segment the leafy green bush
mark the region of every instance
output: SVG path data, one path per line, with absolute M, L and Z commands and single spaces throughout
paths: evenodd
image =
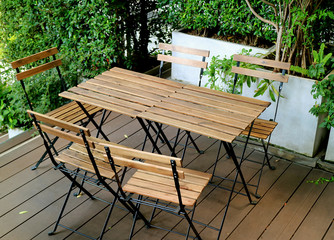
M 322 80 L 327 72 L 328 66 L 330 69 L 330 65 L 332 60 L 331 59 L 332 53 L 328 53 L 327 55 L 324 54 L 325 44 L 322 43 L 318 52 L 314 50 L 312 52 L 312 64 L 307 68 L 309 69 L 302 68 L 298 66 L 291 66 L 290 70 L 300 73 L 304 75 L 313 79 L 320 80 Z M 331 68 L 334 68 L 334 63 L 333 65 Z
M 253 16 L 244 1 L 238 0 L 215 0 L 211 1 L 201 0 L 191 0 L 187 1 L 177 0 L 159 0 L 160 4 L 169 6 L 163 9 L 165 9 L 164 17 L 172 24 L 174 28 L 181 28 L 197 30 L 199 34 L 206 36 L 216 34 L 220 36 L 239 35 L 247 38 L 250 43 L 257 42 L 258 38 L 262 38 L 272 42 L 277 37 L 275 32 L 271 30 L 271 27 Z M 256 7 L 260 12 L 273 18 L 273 12 L 269 9 L 264 8 L 262 1 L 256 0 L 254 3 Z
M 208 81 L 206 85 L 212 89 L 232 93 L 234 86 L 234 79 L 235 73 L 231 72 L 232 66 L 236 66 L 236 62 L 233 59 L 233 55 L 229 58 L 220 58 L 220 56 L 213 56 L 210 63 L 209 67 L 204 71 L 204 75 L 208 76 Z M 255 97 L 262 95 L 267 91 L 268 91 L 272 101 L 276 101 L 275 95 L 278 96 L 278 92 L 274 85 L 272 80 L 262 79 L 258 84 L 254 96 Z M 245 83 L 250 87 L 252 83 L 256 82 L 257 78 L 251 76 L 239 74 L 235 86 L 234 93 L 240 94 L 242 93 L 242 89 Z M 252 64 L 241 62 L 239 67 L 256 70 L 261 67 L 260 66 Z M 248 50 L 242 49 L 241 55 L 251 56 L 252 49 Z M 260 54 L 255 54 L 256 56 Z
M 158 35 L 161 40 L 167 38 L 169 34 L 164 34 L 165 29 L 163 22 L 155 15 L 156 5 L 156 0 L 139 1 L 133 0 L 128 1 L 116 0 L 107 1 L 99 0 L 67 0 L 61 1 L 47 0 L 43 1 L 27 0 L 23 2 L 18 0 L 1 0 L 0 5 L 0 67 L 18 59 L 34 54 L 52 47 L 58 47 L 63 64 L 61 69 L 67 88 L 77 84 L 84 80 L 95 76 L 115 65 L 140 71 L 145 67 L 149 67 L 147 63 L 149 56 L 148 47 L 150 35 Z M 52 72 L 48 74 L 40 74 L 25 80 L 27 87 L 36 110 L 43 113 L 51 110 L 62 104 L 62 99 L 58 98 L 59 84 Z M 28 107 L 19 83 L 15 80 L 12 72 L 6 84 L 15 82 L 9 93 L 7 102 L 15 103 L 19 108 L 14 111 L 21 113 L 19 117 L 25 123 L 29 123 L 25 111 Z M 147 19 L 149 11 L 151 18 Z M 2 72 L 0 78 L 3 79 Z
M 312 91 L 310 92 L 314 95 L 313 96 L 314 99 L 318 99 L 320 97 L 324 98 L 322 99 L 324 100 L 320 103 L 315 104 L 310 110 L 310 113 L 316 116 L 318 116 L 321 114 L 328 114 L 323 123 L 320 124 L 320 127 L 325 127 L 329 129 L 334 126 L 334 74 L 332 74 L 327 77 L 321 81 L 317 81 L 312 87 Z

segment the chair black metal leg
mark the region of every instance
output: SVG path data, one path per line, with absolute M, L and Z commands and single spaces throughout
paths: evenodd
M 87 171 L 84 171 L 84 177 L 82 179 L 80 186 L 83 187 L 85 180 L 86 175 L 87 177 Z M 78 192 L 73 194 L 75 196 L 79 196 L 81 193 L 81 187 Z
M 267 146 L 266 146 L 264 141 L 262 138 L 262 143 L 264 150 L 265 154 L 265 158 L 267 162 L 268 166 L 271 170 L 273 170 L 277 169 L 273 166 L 271 166 L 270 161 L 268 155 L 269 140 Z
M 193 209 L 192 208 L 192 213 L 190 219 L 191 223 L 193 220 L 194 214 L 195 212 L 196 204 L 195 202 Z M 187 231 L 186 238 L 185 239 L 187 240 L 188 239 L 191 227 L 189 224 Z
M 105 230 L 107 226 L 112 212 L 115 204 L 117 200 L 116 196 L 110 206 L 106 219 L 101 231 L 100 235 L 98 239 L 101 240 L 103 239 L 103 236 L 105 232 Z
M 202 239 L 199 234 L 192 222 L 191 218 L 190 218 L 187 213 L 183 208 L 183 214 L 188 222 L 190 227 L 193 231 L 195 235 L 197 238 L 197 239 L 201 240 Z M 188 237 L 189 236 L 186 236 L 186 240 Z
M 47 234 L 49 235 L 53 235 L 57 229 L 58 226 L 61 219 L 66 206 L 69 199 L 69 197 L 73 189 L 75 184 L 74 183 L 74 182 L 76 178 L 77 177 L 74 177 L 74 181 L 71 182 L 70 187 L 67 194 L 65 198 L 65 200 L 62 207 L 58 217 L 55 225 L 53 230 L 52 231 Z M 78 173 L 79 169 L 78 171 L 78 168 L 76 172 Z
M 221 140 L 219 146 L 218 151 L 214 165 L 214 166 L 211 179 L 210 182 L 214 181 L 213 180 L 214 175 L 215 176 L 216 167 L 218 162 L 221 149 L 222 145 L 222 141 Z
M 139 210 L 140 209 L 140 205 L 138 202 L 136 205 L 136 210 L 134 215 L 133 216 L 133 221 L 130 232 L 129 236 L 129 240 L 132 239 L 133 234 L 137 219 Z M 139 195 L 138 198 L 139 201 L 142 200 L 142 195 Z

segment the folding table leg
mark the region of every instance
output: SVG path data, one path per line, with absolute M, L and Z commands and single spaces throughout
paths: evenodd
M 142 119 L 137 117 L 137 119 L 140 124 L 145 132 L 147 137 L 148 137 L 154 148 L 157 152 L 157 153 L 161 154 L 161 152 L 156 143 L 153 139 L 151 134 L 150 133 L 143 120 Z
M 232 144 L 230 143 L 223 142 L 223 144 L 226 150 L 231 157 L 237 169 L 236 175 L 234 181 L 235 182 L 236 182 L 239 174 L 244 188 L 246 192 L 246 194 L 249 200 L 250 204 L 256 205 L 254 204 L 258 203 L 256 201 L 252 201 L 247 185 L 246 181 L 245 180 L 239 164 L 235 155 Z M 231 192 L 234 192 L 234 188 L 235 184 L 234 184 L 232 189 Z
M 105 140 L 110 141 L 109 139 L 102 130 L 102 126 L 99 126 L 94 119 L 92 115 L 90 115 L 83 105 L 80 102 L 76 101 L 77 103 L 86 115 L 88 117 L 89 121 L 93 123 L 93 124 L 96 128 L 101 134 Z

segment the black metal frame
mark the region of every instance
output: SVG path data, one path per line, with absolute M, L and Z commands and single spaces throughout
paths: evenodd
M 275 167 L 270 164 L 270 160 L 268 154 L 268 149 L 270 145 L 271 133 L 268 138 L 267 144 L 266 145 L 263 139 L 261 139 L 262 146 L 264 150 L 264 157 L 261 163 L 253 161 L 257 163 L 261 164 L 258 180 L 256 185 L 254 184 L 249 184 L 247 185 L 255 187 L 255 191 L 254 195 L 257 199 L 258 198 L 262 197 L 258 194 L 258 190 L 260 183 L 260 182 L 265 164 L 266 162 L 270 170 L 275 170 Z M 250 137 L 252 129 L 254 123 L 253 121 L 251 125 L 246 139 L 245 144 L 242 155 L 239 162 L 240 166 L 242 165 L 243 161 L 248 160 L 244 158 L 245 151 L 249 142 Z M 283 86 L 283 82 L 280 82 L 279 88 L 279 92 L 277 102 L 276 104 L 274 118 L 269 120 L 271 121 L 275 121 L 276 119 L 281 93 Z M 234 81 L 232 93 L 234 93 L 238 77 L 238 73 L 235 73 L 234 77 Z M 218 153 L 214 166 L 213 178 L 214 177 L 219 177 L 214 175 L 215 170 L 218 159 L 218 157 L 219 153 Z M 284 76 L 287 70 L 283 69 L 282 70 L 282 76 Z M 240 65 L 240 61 L 237 61 L 237 62 L 236 66 L 239 67 Z M 226 157 L 230 157 L 229 153 Z M 224 179 L 229 180 L 221 177 L 220 178 Z M 241 194 L 243 193 L 237 192 Z
M 128 239 L 132 239 L 137 219 L 138 214 L 142 220 L 144 220 L 145 224 L 148 228 L 152 227 L 171 232 L 184 236 L 188 239 L 190 233 L 190 229 L 192 229 L 197 239 L 202 239 L 200 236 L 193 223 L 193 219 L 196 203 L 194 205 L 193 209 L 190 210 L 186 209 L 182 202 L 182 200 L 179 181 L 178 177 L 178 173 L 176 168 L 176 164 L 174 160 L 170 160 L 171 167 L 173 172 L 173 176 L 175 187 L 178 197 L 179 203 L 177 207 L 173 207 L 170 205 L 159 204 L 159 198 L 155 202 L 148 199 L 143 199 L 143 196 L 139 195 L 137 199 L 133 198 L 131 193 L 127 195 L 122 188 L 122 184 L 116 176 L 115 178 L 118 184 L 120 194 L 122 199 L 129 203 L 135 209 L 136 213 L 133 218 L 133 222 Z M 154 213 L 157 208 L 172 214 L 177 215 L 187 220 L 189 226 L 187 230 L 187 234 L 182 234 L 182 233 L 163 228 L 155 225 L 152 225 L 151 222 L 154 216 Z M 144 205 L 148 206 L 153 207 L 153 211 L 149 220 L 142 216 L 139 210 L 140 209 L 140 205 Z M 106 152 L 112 169 L 116 172 L 116 169 L 114 161 L 111 155 L 108 147 L 105 147 Z M 191 216 L 188 215 L 187 210 L 192 212 Z M 201 222 L 200 224 L 207 226 Z M 136 204 L 134 207 L 134 203 Z M 214 229 L 216 228 L 210 227 Z
M 33 107 L 30 99 L 25 86 L 24 80 L 23 79 L 19 81 L 23 90 L 30 109 L 31 111 L 35 111 Z M 61 83 L 61 90 L 64 91 L 66 90 L 65 83 L 60 70 L 59 66 L 55 66 L 56 70 Z M 45 132 L 45 136 L 49 144 L 49 145 L 53 150 L 56 155 L 59 155 L 54 147 L 54 144 L 57 142 L 58 138 L 59 137 L 54 138 L 53 141 L 51 141 L 46 133 Z M 46 155 L 48 154 L 47 151 L 45 151 L 35 165 L 31 167 L 31 170 L 36 170 L 39 166 L 45 159 Z M 81 122 L 81 125 L 85 127 L 89 122 L 90 121 L 84 122 L 86 123 Z M 20 70 L 18 66 L 16 69 L 17 74 L 18 73 L 20 73 Z M 55 55 L 52 55 L 53 60 L 57 60 Z M 45 58 L 46 62 L 49 62 L 49 57 Z M 95 116 L 96 112 L 92 115 Z M 69 144 L 68 148 L 70 146 Z
M 123 199 L 118 194 L 119 190 L 116 191 L 107 183 L 105 178 L 101 176 L 93 155 L 90 148 L 84 132 L 80 129 L 80 134 L 83 140 L 88 155 L 92 165 L 95 173 L 91 173 L 93 176 L 88 176 L 86 171 L 84 171 L 84 175 L 80 173 L 81 169 L 71 170 L 67 168 L 64 163 L 58 163 L 55 159 L 51 151 L 51 148 L 46 139 L 46 133 L 42 131 L 42 130 L 35 116 L 31 114 L 36 127 L 39 132 L 42 139 L 47 152 L 56 170 L 60 170 L 71 182 L 70 187 L 67 193 L 62 207 L 60 211 L 55 225 L 53 229 L 48 235 L 53 235 L 56 231 L 59 226 L 91 239 L 95 239 L 74 229 L 68 227 L 60 223 L 60 222 L 72 191 L 76 186 L 80 191 L 84 192 L 87 196 L 93 200 L 96 199 L 106 203 L 110 205 L 109 210 L 102 228 L 100 235 L 97 239 L 101 240 L 104 234 L 113 209 L 118 200 L 125 208 L 121 208 L 130 212 L 134 215 L 136 212 L 135 208 L 130 204 L 129 204 Z M 112 194 L 114 198 L 112 202 L 109 202 L 105 200 L 92 195 L 84 186 L 77 181 L 77 177 L 80 177 L 86 183 L 108 191 Z M 123 171 L 121 178 L 119 178 L 118 173 L 115 168 L 113 169 L 118 182 L 122 183 L 126 171 Z M 139 218 L 144 218 L 141 214 Z

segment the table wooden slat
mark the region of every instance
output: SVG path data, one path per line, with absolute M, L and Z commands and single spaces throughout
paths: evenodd
M 193 124 L 210 129 L 219 131 L 224 132 L 229 134 L 238 135 L 241 133 L 241 129 L 239 129 L 235 127 L 228 126 L 223 124 L 208 120 L 198 117 L 190 116 L 186 114 L 178 113 L 163 109 L 154 107 L 149 109 L 150 114 L 151 113 L 158 114 L 163 116 L 168 117 L 182 121 L 192 124 Z
M 178 105 L 179 106 L 184 108 L 182 109 L 193 109 L 198 110 L 205 113 L 214 114 L 215 116 L 219 116 L 228 118 L 233 119 L 236 123 L 237 121 L 244 122 L 245 122 L 248 126 L 250 122 L 252 122 L 254 118 L 250 116 L 245 115 L 234 112 L 232 112 L 222 109 L 218 109 L 214 107 L 206 106 L 201 105 L 176 99 L 170 98 L 162 100 L 162 102 L 166 102 L 172 104 Z
M 266 107 L 270 106 L 271 103 L 266 101 L 261 100 L 247 97 L 235 94 L 232 94 L 224 92 L 214 90 L 206 88 L 194 86 L 195 85 L 186 85 L 182 88 L 186 89 L 190 89 L 194 91 L 210 94 L 210 95 L 223 96 L 227 98 L 238 100 L 242 102 L 252 103 L 255 104 Z
M 115 97 L 121 99 L 125 100 L 129 100 L 136 103 L 148 106 L 153 106 L 154 103 L 156 103 L 156 101 L 151 100 L 144 98 L 128 94 L 129 93 L 126 93 L 107 88 L 102 86 L 91 84 L 89 82 L 85 82 L 78 85 L 78 87 L 85 89 L 90 90 Z
M 117 106 L 113 104 L 99 100 L 84 96 L 81 96 L 77 94 L 66 91 L 61 93 L 60 92 L 59 96 L 83 103 L 85 103 L 99 107 L 103 108 L 104 109 L 122 114 L 132 117 L 136 117 L 140 112 L 124 107 L 120 106 Z
M 113 68 L 108 71 L 113 72 L 119 72 L 125 74 L 126 74 L 137 77 L 143 79 L 148 80 L 152 82 L 157 82 L 165 85 L 170 86 L 177 88 L 180 88 L 184 86 L 184 84 L 177 82 L 161 78 L 137 72 L 120 68 L 116 67 Z
M 198 92 L 187 89 L 180 89 L 182 90 L 177 90 L 177 94 L 178 93 L 195 97 L 198 97 L 211 100 L 214 101 L 220 102 L 226 104 L 224 103 L 231 105 L 241 107 L 247 109 L 258 111 L 263 111 L 263 106 L 258 105 L 253 103 L 245 102 L 240 101 L 240 100 L 228 98 L 225 96 L 221 96 L 213 95 L 201 92 Z
M 139 90 L 131 87 L 123 86 L 105 81 L 98 79 L 91 79 L 86 83 L 92 84 L 106 88 L 111 89 L 128 94 L 155 101 L 160 101 L 160 100 L 162 96 L 155 93 L 148 92 L 144 90 Z
M 166 102 L 162 101 L 162 102 L 156 105 L 156 106 L 160 108 L 165 109 L 179 113 L 185 113 L 190 116 L 194 116 L 197 117 L 199 116 L 204 119 L 234 127 L 240 128 L 243 129 L 247 127 L 248 126 L 248 122 L 244 121 L 237 121 L 237 120 L 230 117 L 228 112 L 221 111 L 221 113 L 219 113 L 213 109 L 211 109 L 212 111 L 201 109 L 196 108 L 196 106 L 192 107 L 193 106 L 187 106 L 187 109 L 183 106 L 177 105 L 170 102 Z M 226 115 L 223 114 L 226 113 Z
M 140 104 L 131 102 L 126 100 L 116 98 L 112 96 L 108 96 L 108 95 L 95 92 L 91 91 L 81 88 L 75 87 L 73 87 L 67 91 L 74 93 L 75 93 L 82 96 L 89 97 L 96 100 L 100 100 L 110 104 L 113 104 L 118 106 L 127 108 L 132 109 L 136 111 L 143 111 L 149 107 Z
M 180 93 L 176 93 L 169 96 L 172 98 L 178 99 L 180 100 L 187 101 L 200 104 L 206 106 L 214 107 L 220 109 L 222 109 L 228 111 L 234 112 L 245 115 L 255 118 L 259 116 L 261 112 L 252 110 L 253 109 L 246 108 L 242 106 L 227 104 L 229 103 L 215 101 L 205 98 L 198 97 L 187 95 Z
M 127 81 L 120 79 L 119 79 L 104 75 L 99 75 L 94 78 L 103 81 L 128 88 L 128 92 L 143 91 L 153 94 L 166 97 L 173 92 L 169 91 L 168 91 L 157 88 L 154 88 L 154 87 L 141 84 Z
M 144 112 L 139 114 L 138 113 L 138 117 L 157 122 L 185 130 L 195 133 L 221 140 L 231 143 L 235 138 L 237 136 L 221 132 L 204 127 L 194 124 L 185 122 L 181 120 L 175 119 L 172 118 L 159 115 L 149 112 Z
M 177 88 L 170 86 L 157 82 L 152 81 L 147 79 L 135 77 L 136 76 L 126 75 L 121 73 L 108 71 L 103 73 L 102 72 L 102 76 L 112 77 L 113 81 L 124 82 L 128 82 L 129 84 L 133 84 L 143 86 L 159 89 L 161 91 L 174 92 Z

